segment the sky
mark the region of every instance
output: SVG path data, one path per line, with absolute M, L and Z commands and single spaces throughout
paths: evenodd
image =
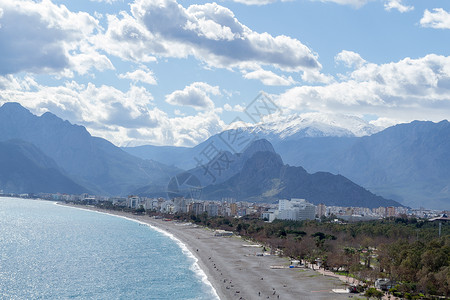
M 279 119 L 295 115 L 302 116 L 312 112 L 318 115 L 340 114 L 359 117 L 375 125 L 384 127 L 414 120 L 442 121 L 450 116 L 450 0 L 219 0 L 215 2 L 187 0 L 45 0 L 41 1 L 19 0 L 0 0 L 0 103 L 18 102 L 38 116 L 48 111 L 72 123 L 85 126 L 92 135 L 106 138 L 118 146 L 155 145 L 193 146 L 228 127 L 237 118 L 249 123 L 244 111 L 262 91 L 270 97 L 281 113 Z

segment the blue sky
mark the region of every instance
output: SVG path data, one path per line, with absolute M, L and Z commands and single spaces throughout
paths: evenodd
M 93 135 L 104 137 L 118 145 L 136 145 L 145 144 L 191 146 L 226 128 L 237 117 L 245 117 L 243 110 L 262 91 L 267 92 L 283 112 L 279 121 L 294 114 L 301 116 L 307 113 L 352 115 L 382 127 L 417 119 L 439 121 L 450 117 L 450 2 L 446 0 L 296 0 L 289 1 L 263 0 L 186 1 L 182 0 L 79 0 L 75 1 L 53 0 L 38 1 L 0 0 L 0 103 L 16 101 L 38 115 L 49 111 L 73 123 L 86 126 Z

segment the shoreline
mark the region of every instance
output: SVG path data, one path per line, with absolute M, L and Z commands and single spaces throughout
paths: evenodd
M 135 215 L 125 212 L 100 209 L 96 207 L 73 205 L 58 202 L 59 205 L 92 211 L 124 218 L 148 225 L 151 229 L 159 231 L 178 243 L 184 253 L 183 244 L 195 260 L 194 269 L 197 264 L 200 272 L 195 271 L 206 285 L 211 285 L 219 299 L 331 299 L 348 299 L 349 294 L 333 294 L 332 289 L 343 288 L 344 284 L 337 278 L 323 275 L 318 272 L 303 268 L 288 268 L 290 263 L 288 259 L 272 255 L 262 255 L 262 247 L 236 236 L 228 237 L 215 236 L 212 230 L 189 223 L 180 223 L 153 218 L 146 215 Z

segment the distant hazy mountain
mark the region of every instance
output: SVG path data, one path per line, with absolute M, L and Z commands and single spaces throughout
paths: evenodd
M 450 209 L 450 122 L 444 121 L 438 123 L 416 121 L 411 123 L 396 125 L 374 135 L 358 138 L 306 138 L 296 142 L 284 141 L 274 145 L 287 163 L 295 165 L 301 165 L 311 172 L 326 171 L 342 174 L 357 183 L 380 195 L 396 200 L 406 205 L 414 207 L 424 206 L 428 208 L 445 209 Z
M 53 159 L 60 168 L 67 174 L 97 194 L 123 195 L 129 193 L 137 188 L 150 183 L 166 184 L 172 175 L 180 171 L 179 169 L 162 164 L 155 161 L 141 159 L 127 153 L 104 139 L 92 137 L 83 126 L 74 125 L 50 113 L 46 113 L 39 117 L 34 115 L 17 103 L 6 103 L 0 109 L 0 141 L 15 139 L 23 140 L 36 146 L 46 155 Z
M 280 142 L 287 141 L 296 141 L 308 137 L 356 137 L 368 135 L 378 132 L 382 129 L 356 117 L 340 115 L 308 113 L 301 115 L 279 116 L 269 121 L 255 125 L 228 130 L 210 137 L 207 140 L 192 148 L 186 147 L 158 146 L 149 145 L 134 147 L 123 147 L 122 149 L 133 155 L 145 159 L 152 159 L 169 165 L 173 165 L 183 169 L 189 169 L 197 166 L 197 161 L 195 158 L 201 157 L 204 150 L 211 145 L 221 150 L 237 153 L 243 152 L 248 145 L 253 141 L 259 139 L 266 139 L 275 145 Z M 234 144 L 242 143 L 235 148 Z M 235 139 L 240 139 L 238 143 Z
M 219 200 L 225 197 L 232 197 L 240 201 L 263 202 L 272 202 L 282 198 L 305 198 L 316 204 L 321 203 L 328 205 L 373 207 L 386 206 L 400 206 L 399 203 L 375 195 L 342 176 L 324 172 L 309 174 L 303 168 L 284 165 L 280 156 L 276 154 L 270 142 L 264 139 L 253 141 L 242 153 L 233 154 L 229 151 L 220 152 L 205 166 L 200 166 L 183 173 L 177 175 L 175 180 L 171 186 L 155 186 L 149 185 L 135 191 L 135 193 L 144 196 L 166 196 L 171 193 L 187 196 L 198 188 L 202 188 L 202 199 L 209 200 Z
M 62 176 L 82 189 L 88 189 L 95 194 L 124 195 L 132 192 L 165 191 L 170 178 L 181 171 L 178 167 L 190 170 L 205 185 L 213 184 L 219 186 L 226 183 L 240 173 L 250 157 L 257 152 L 278 152 L 286 163 L 302 167 L 309 172 L 323 171 L 340 174 L 375 193 L 409 206 L 442 209 L 450 209 L 450 123 L 446 121 L 438 123 L 417 121 L 388 128 L 382 131 L 360 119 L 343 116 L 329 116 L 310 114 L 301 116 L 284 117 L 256 126 L 229 130 L 213 136 L 204 142 L 192 148 L 146 146 L 120 149 L 104 139 L 92 137 L 83 126 L 74 125 L 50 113 L 46 113 L 39 117 L 34 115 L 17 103 L 6 103 L 0 109 L 0 141 L 21 140 L 34 145 L 44 156 L 39 156 L 36 151 L 29 152 L 22 150 L 17 155 L 22 154 L 29 159 L 30 166 L 43 166 L 47 170 L 56 169 Z M 216 178 L 211 182 L 212 178 L 204 166 L 218 162 L 220 155 L 225 155 L 229 166 L 225 169 L 216 169 Z M 277 196 L 283 196 L 283 191 L 292 191 L 291 180 L 283 177 L 283 188 Z M 262 138 L 268 139 L 273 145 L 265 141 L 254 142 Z M 304 174 L 296 170 L 298 176 Z M 23 153 L 36 153 L 27 156 Z M 45 164 L 36 164 L 42 160 Z M 74 187 L 70 190 L 79 190 Z
M 246 140 L 266 137 L 287 164 L 301 166 L 310 172 L 326 171 L 336 174 L 341 174 L 358 184 L 384 197 L 396 200 L 407 206 L 443 209 L 450 209 L 450 170 L 449 166 L 450 148 L 450 125 L 446 120 L 439 123 L 417 121 L 391 127 L 379 132 L 377 128 L 357 118 L 341 116 L 336 117 L 328 116 L 326 121 L 318 122 L 324 115 L 319 115 L 316 119 L 303 120 L 297 117 L 287 118 L 279 124 L 270 124 L 236 130 L 230 130 L 214 136 L 193 148 L 176 148 L 177 154 L 173 161 L 169 150 L 153 146 L 151 151 L 146 152 L 146 158 L 150 158 L 164 152 L 168 154 L 165 159 L 170 160 L 177 166 L 183 165 L 185 169 L 195 167 L 196 160 L 209 145 L 234 153 L 226 141 L 227 136 L 239 136 Z
M 265 151 L 274 152 L 273 146 L 265 139 L 253 141 L 248 147 L 246 147 L 243 153 L 232 153 L 229 151 L 207 152 L 212 155 L 212 159 L 209 161 L 203 158 L 203 162 L 196 167 L 185 172 L 193 175 L 199 187 L 207 186 L 211 184 L 218 184 L 223 182 L 240 172 L 248 159 L 253 156 L 254 153 L 261 151 Z M 134 194 L 145 196 L 167 196 L 168 186 L 157 186 L 150 184 L 134 191 Z M 199 163 L 203 156 L 197 157 Z
M 304 198 L 315 204 L 323 203 L 327 205 L 368 207 L 371 208 L 383 206 L 400 206 L 400 204 L 392 200 L 387 200 L 379 196 L 373 194 L 342 176 L 324 172 L 319 172 L 314 174 L 310 174 L 300 167 L 292 167 L 288 165 L 284 165 L 280 156 L 273 152 L 267 151 L 253 153 L 253 156 L 246 161 L 241 171 L 229 179 L 219 184 L 210 185 L 203 189 L 203 198 L 208 199 L 215 199 L 219 200 L 223 197 L 232 197 L 238 200 L 261 202 L 265 202 L 274 201 L 279 199 Z
M 154 160 L 163 163 L 167 165 L 175 166 L 182 169 L 189 169 L 194 167 L 196 163 L 195 159 L 194 161 L 195 154 L 202 150 L 196 150 L 196 146 L 192 148 L 188 147 L 162 146 L 146 145 L 141 146 L 131 147 L 121 147 L 121 149 L 130 154 L 143 159 Z
M 6 193 L 59 193 L 69 193 L 78 194 L 90 191 L 76 183 L 65 175 L 62 172 L 54 161 L 43 153 L 33 145 L 19 140 L 11 140 L 13 141 L 0 142 L 0 188 Z

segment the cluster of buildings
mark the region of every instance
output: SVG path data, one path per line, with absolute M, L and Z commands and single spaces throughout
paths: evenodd
M 422 208 L 418 209 L 412 209 L 404 207 L 382 207 L 374 208 L 327 206 L 324 204 L 315 205 L 303 199 L 280 199 L 277 204 L 238 202 L 233 198 L 224 198 L 220 201 L 206 201 L 202 200 L 188 199 L 181 197 L 168 200 L 165 198 L 151 198 L 135 196 L 121 197 L 116 197 L 94 196 L 86 194 L 77 195 L 61 194 L 57 194 L 47 194 L 31 195 L 27 194 L 15 195 L 6 195 L 11 196 L 27 198 L 38 198 L 57 201 L 61 201 L 94 205 L 103 203 L 120 207 L 135 209 L 141 209 L 169 214 L 184 213 L 189 213 L 197 215 L 205 213 L 209 216 L 223 216 L 242 217 L 248 215 L 256 215 L 270 222 L 276 219 L 289 220 L 309 220 L 317 218 L 334 216 L 349 221 L 371 220 L 389 217 L 404 216 L 412 216 L 429 219 L 441 216 L 443 214 L 449 215 L 449 212 L 445 211 L 430 210 Z
M 188 213 L 198 215 L 205 213 L 209 216 L 213 217 L 216 216 L 231 216 L 240 217 L 251 214 L 259 213 L 262 208 L 252 203 L 244 202 L 237 202 L 232 198 L 225 198 L 220 201 L 202 201 L 180 197 L 168 200 L 163 198 L 141 198 L 133 196 L 127 198 L 126 206 L 130 208 L 137 208 L 141 207 L 146 210 L 157 211 L 163 213 L 173 214 L 180 213 Z

